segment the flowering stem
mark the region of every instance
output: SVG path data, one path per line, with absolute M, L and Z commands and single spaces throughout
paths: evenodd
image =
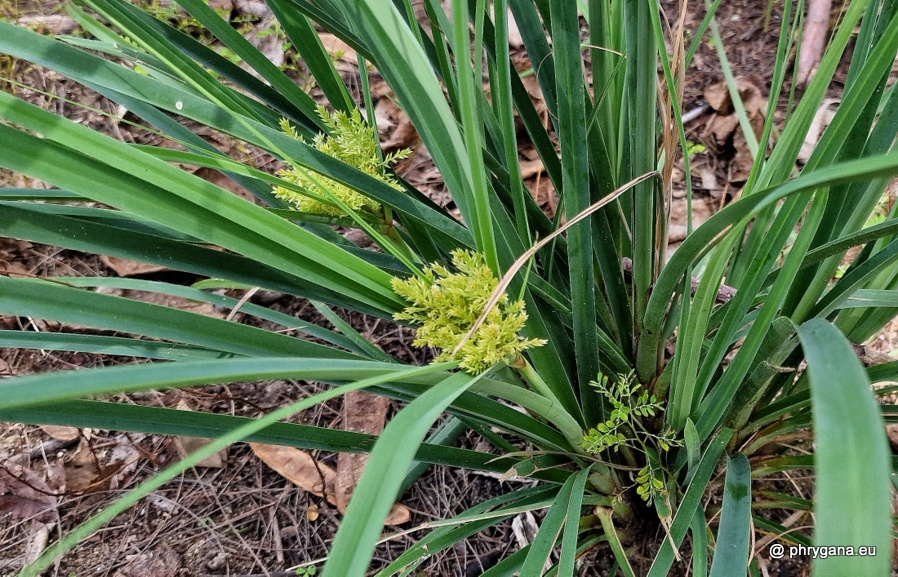
M 562 404 L 528 361 L 519 353 L 510 366 L 516 369 L 533 390 L 548 400 L 562 411 L 564 411 Z M 552 420 L 559 427 L 576 452 L 584 452 L 581 443 L 583 436 L 583 432 L 572 418 L 573 426 L 563 426 L 563 422 Z
M 525 358 L 519 353 L 510 366 L 518 370 L 521 375 L 534 390 L 550 400 L 560 404 L 557 398 L 545 382 Z
M 402 238 L 395 226 L 393 225 L 391 216 L 388 212 L 386 223 L 385 236 L 390 240 L 393 247 L 398 251 L 410 262 L 420 262 L 420 260 Z M 426 278 L 417 267 L 413 267 L 411 272 L 422 278 Z
M 626 577 L 635 577 L 635 573 L 630 565 L 628 556 L 621 542 L 612 520 L 613 509 L 606 507 L 599 506 L 595 508 L 594 513 L 599 519 L 615 558 L 619 565 L 621 570 Z

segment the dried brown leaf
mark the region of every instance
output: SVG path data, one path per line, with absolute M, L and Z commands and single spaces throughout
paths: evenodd
M 336 477 L 335 471 L 323 463 L 319 463 L 307 453 L 296 448 L 254 443 L 249 443 L 250 448 L 259 459 L 282 476 L 295 484 L 299 487 L 315 495 L 324 497 L 332 504 L 336 504 L 334 493 L 334 481 Z
M 47 547 L 49 541 L 50 531 L 55 523 L 34 522 L 31 527 L 30 533 L 25 550 L 24 559 L 25 564 L 30 564 L 37 560 Z
M 59 500 L 44 480 L 39 475 L 29 468 L 24 467 L 14 459 L 10 459 L 0 467 L 0 511 L 9 513 L 19 519 L 33 519 L 45 523 L 52 522 L 57 516 L 56 508 Z
M 347 430 L 369 434 L 380 434 L 384 429 L 389 402 L 386 398 L 371 394 L 364 391 L 353 391 L 344 396 L 344 426 Z M 355 488 L 368 461 L 368 454 L 340 453 L 338 457 L 336 476 L 334 486 L 337 508 L 341 513 L 345 512 Z M 385 521 L 385 525 L 400 525 L 409 521 L 411 516 L 409 510 L 402 504 L 394 503 Z
M 510 9 L 508 9 L 508 42 L 510 47 L 515 48 L 520 48 L 524 46 L 522 35 Z
M 75 427 L 65 426 L 44 425 L 39 428 L 49 436 L 54 439 L 61 441 L 73 441 L 79 437 L 80 433 L 79 429 Z
M 321 33 L 319 37 L 325 50 L 335 59 L 347 62 L 353 64 L 357 64 L 357 55 L 355 50 L 343 41 L 332 34 L 326 33 Z
M 526 179 L 535 176 L 544 172 L 545 168 L 541 159 L 537 158 L 534 160 L 524 161 L 520 163 L 521 178 Z
M 86 441 L 82 440 L 74 454 L 65 464 L 65 480 L 67 489 L 76 492 L 81 492 L 90 488 L 97 480 L 100 473 L 100 469 L 96 457 Z
M 227 316 L 227 312 L 218 309 L 210 303 L 198 302 L 176 296 L 159 293 L 143 291 L 128 290 L 105 287 L 100 287 L 95 291 L 99 293 L 127 298 L 178 309 L 215 318 L 223 319 Z
M 835 115 L 839 99 L 825 99 L 821 104 L 816 112 L 797 157 L 799 162 L 806 163 L 816 148 L 821 135 L 824 130 L 830 123 Z
M 350 431 L 376 435 L 382 433 L 385 423 L 389 402 L 386 398 L 362 391 L 352 391 L 344 396 L 344 428 Z M 341 513 L 345 511 L 358 481 L 368 461 L 368 455 L 361 453 L 339 453 L 337 463 L 337 472 L 334 485 L 337 508 Z
M 194 170 L 193 174 L 242 198 L 251 202 L 255 202 L 254 195 L 231 179 L 220 172 L 216 170 L 204 167 Z M 276 35 L 271 36 L 276 38 Z
M 411 517 L 409 509 L 400 503 L 394 503 L 391 508 L 390 512 L 384 522 L 385 525 L 401 525 L 410 521 Z
M 196 437 L 180 436 L 176 436 L 174 440 L 175 449 L 181 459 L 207 445 L 214 439 Z M 227 461 L 228 450 L 225 448 L 199 462 L 193 467 L 202 468 L 223 468 Z M 175 407 L 177 410 L 188 411 L 192 410 L 182 398 Z
M 101 256 L 102 262 L 114 271 L 118 276 L 123 277 L 154 273 L 167 270 L 167 267 L 144 263 L 113 257 L 105 256 Z
M 334 490 L 334 484 L 336 477 L 336 472 L 325 464 L 318 462 L 306 452 L 290 447 L 250 443 L 249 445 L 257 457 L 282 476 L 301 488 L 317 496 L 324 497 L 330 504 L 337 505 Z M 410 518 L 410 511 L 404 506 L 398 503 L 393 505 L 390 513 L 385 521 L 386 525 L 396 525 L 406 523 Z

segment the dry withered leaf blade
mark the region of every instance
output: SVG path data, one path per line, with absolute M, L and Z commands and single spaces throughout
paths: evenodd
M 55 523 L 49 523 L 37 522 L 32 524 L 24 556 L 24 563 L 29 564 L 37 560 L 47 547 L 49 541 L 50 531 L 55 525 Z
M 290 447 L 286 447 L 253 443 L 248 443 L 252 450 L 265 464 L 299 487 L 317 496 L 323 497 L 333 505 L 337 505 L 334 488 L 334 484 L 337 474 L 333 469 L 322 463 L 318 462 L 306 452 Z M 410 513 L 407 508 L 399 504 L 394 504 L 385 522 L 389 525 L 403 524 L 410 519 Z
M 389 402 L 386 398 L 362 391 L 352 391 L 344 395 L 343 420 L 343 428 L 349 431 L 377 435 L 381 433 L 385 425 Z M 339 453 L 337 461 L 337 473 L 334 486 L 337 507 L 341 512 L 345 511 L 358 481 L 368 461 L 368 455 L 361 453 Z
M 797 157 L 800 163 L 806 163 L 816 148 L 821 135 L 826 127 L 828 126 L 835 116 L 840 99 L 825 99 L 821 104 L 816 112 Z
M 215 318 L 224 319 L 227 315 L 227 311 L 222 311 L 218 309 L 212 304 L 204 302 L 198 302 L 176 296 L 153 292 L 121 289 L 106 287 L 100 287 L 94 291 L 103 294 L 122 297 L 140 301 L 164 306 Z
M 194 170 L 193 174 L 242 198 L 251 202 L 255 202 L 255 197 L 247 190 L 228 177 L 216 170 L 204 167 Z

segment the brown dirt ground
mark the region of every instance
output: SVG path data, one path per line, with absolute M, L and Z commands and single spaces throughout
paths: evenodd
M 229 448 L 223 468 L 199 468 L 168 484 L 63 557 L 49 575 L 131 577 L 189 575 L 287 575 L 289 567 L 324 557 L 340 520 L 337 511 L 323 499 L 298 488 L 259 462 L 243 444 Z M 0 512 L 0 575 L 12 575 L 43 540 L 53 541 L 178 456 L 174 438 L 84 429 L 68 441 L 53 438 L 60 432 L 12 423 L 0 426 L 0 461 L 8 471 L 19 458 L 33 474 L 34 500 L 51 503 L 53 515 L 43 523 Z M 723 4 L 718 18 L 731 64 L 737 74 L 758 88 L 763 98 L 768 95 L 779 25 L 778 4 L 767 14 L 757 2 L 737 0 Z M 118 401 L 175 407 L 182 400 L 195 409 L 251 416 L 317 391 L 315 383 L 281 381 L 120 396 Z M 715 114 L 707 111 L 688 124 L 688 138 L 709 148 L 692 160 L 696 190 L 693 218 L 697 225 L 738 193 L 739 182 L 731 182 L 739 167 L 739 142 L 713 133 Z M 462 470 L 433 467 L 400 499 L 412 512 L 411 526 L 450 516 L 508 489 L 495 478 Z M 98 257 L 57 248 L 0 238 L 0 257 L 9 269 L 38 275 L 115 275 L 109 265 Z M 502 523 L 427 561 L 419 575 L 460 576 L 477 575 L 516 546 L 510 523 Z M 7 375 L 132 363 L 133 358 L 0 349 L 0 373 Z M 26 85 L 115 113 L 115 106 L 60 77 L 0 58 L 0 67 Z M 368 335 L 385 350 L 410 362 L 427 362 L 427 354 L 411 348 L 411 330 L 354 314 L 342 314 L 355 328 Z M 687 74 L 684 108 L 687 112 L 704 104 L 703 90 L 723 80 L 714 49 L 704 42 Z M 26 97 L 126 141 L 145 142 L 153 138 L 131 126 L 25 90 Z M 387 98 L 379 98 L 376 109 L 384 140 L 393 147 L 414 146 L 414 135 Z M 448 200 L 425 152 L 420 150 L 397 171 L 441 202 Z M 329 325 L 308 303 L 275 294 L 255 294 L 252 301 L 325 326 Z M 294 421 L 338 428 L 344 416 L 339 400 L 298 415 Z M 686 221 L 682 164 L 675 178 L 671 248 L 684 236 Z M 522 163 L 533 170 L 528 186 L 548 211 L 554 209 L 554 197 L 546 179 L 541 179 L 530 150 L 521 150 Z M 609 575 L 611 554 L 601 547 L 586 557 L 579 573 L 584 576 Z M 47 4 L 3 8 L 5 18 L 59 15 L 58 7 Z M 57 324 L 22 318 L 2 318 L 3 328 L 26 330 L 64 330 Z M 379 547 L 374 562 L 387 563 L 412 541 L 405 535 Z M 771 576 L 806 575 L 807 564 L 780 563 L 767 567 Z M 59 490 L 68 478 L 70 486 L 84 468 L 94 484 L 81 491 Z M 163 271 L 143 273 L 140 277 L 189 283 L 193 279 Z M 887 330 L 874 346 L 887 353 L 898 348 L 894 332 Z M 271 161 L 250 151 L 231 151 L 260 167 L 277 168 Z M 473 433 L 460 440 L 461 446 L 484 448 L 486 444 Z M 340 70 L 347 75 L 355 73 L 354 58 L 343 58 Z M 336 466 L 334 454 L 315 454 L 320 463 Z M 695 30 L 701 18 L 688 12 L 686 30 Z M 207 138 L 231 150 L 229 142 L 207 132 Z M 673 21 L 675 2 L 663 2 Z M 791 478 L 792 485 L 799 493 L 808 487 Z M 651 559 L 651 551 L 636 551 L 637 558 Z M 375 93 L 382 96 L 386 91 L 375 82 Z M 36 185 L 18 177 L 18 186 Z M 57 22 L 44 19 L 44 27 Z

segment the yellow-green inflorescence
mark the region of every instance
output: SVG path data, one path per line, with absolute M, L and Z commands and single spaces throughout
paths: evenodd
M 459 345 L 485 309 L 488 300 L 499 283 L 481 253 L 457 249 L 452 253 L 452 263 L 457 273 L 439 264 L 432 264 L 423 270 L 423 277 L 394 278 L 392 284 L 394 291 L 412 304 L 394 316 L 398 320 L 409 321 L 419 326 L 414 344 L 418 346 L 432 346 L 442 350 L 436 361 L 459 360 L 461 368 L 472 374 L 480 373 L 498 363 L 513 361 L 521 351 L 544 344 L 544 340 L 523 338 L 517 334 L 524 327 L 527 317 L 522 300 L 511 302 L 506 293 L 502 295 L 497 305 L 493 307 L 478 330 L 456 351 Z
M 399 182 L 385 171 L 390 164 L 410 154 L 409 150 L 404 149 L 394 153 L 381 160 L 377 148 L 377 137 L 374 127 L 365 122 L 356 108 L 349 113 L 340 111 L 330 114 L 320 106 L 318 112 L 331 134 L 317 134 L 312 144 L 316 149 L 357 169 L 396 189 L 401 190 Z M 326 194 L 321 191 L 321 186 L 354 211 L 363 211 L 379 215 L 381 206 L 378 202 L 328 177 L 290 167 L 280 171 L 279 176 L 291 183 L 308 190 L 319 197 L 326 198 Z M 282 187 L 276 187 L 273 192 L 277 197 L 290 203 L 303 212 L 339 217 L 348 215 L 341 207 Z M 286 134 L 296 139 L 301 140 L 295 129 L 285 118 L 279 125 Z

